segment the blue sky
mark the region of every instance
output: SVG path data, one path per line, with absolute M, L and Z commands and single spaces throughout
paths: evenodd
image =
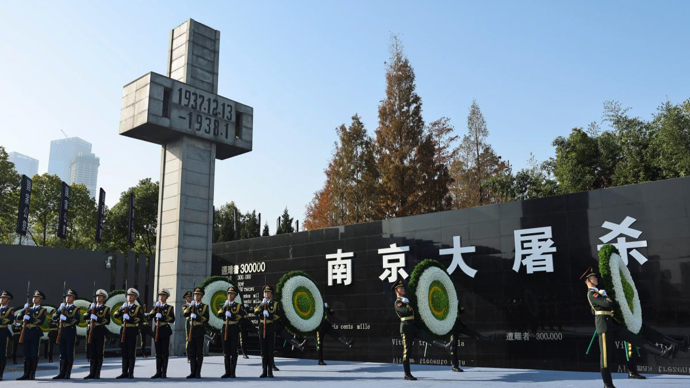
M 385 92 L 384 68 L 390 34 L 397 33 L 415 70 L 426 123 L 446 115 L 461 136 L 466 130 L 466 116 L 474 98 L 485 115 L 494 149 L 517 169 L 525 167 L 531 151 L 539 161 L 553 156 L 552 139 L 601 118 L 603 101 L 618 100 L 635 115 L 647 118 L 666 100 L 677 103 L 690 97 L 690 53 L 688 49 L 690 2 L 587 1 L 579 2 L 553 1 L 260 1 L 153 1 L 149 2 L 19 1 L 0 4 L 0 54 L 0 113 L 0 146 L 40 159 L 39 173 L 47 171 L 50 140 L 62 138 L 61 130 L 92 142 L 94 151 L 101 159 L 99 183 L 108 193 L 108 205 L 113 206 L 121 192 L 144 177 L 159 178 L 161 147 L 117 135 L 122 86 L 150 71 L 165 73 L 169 30 L 190 17 L 221 31 L 219 94 L 254 107 L 254 152 L 216 163 L 215 206 L 234 200 L 242 211 L 257 209 L 274 233 L 275 220 L 286 206 L 302 222 L 305 206 L 324 182 L 324 171 L 336 138 L 334 129 L 357 112 L 372 135 L 377 125 L 377 107 Z

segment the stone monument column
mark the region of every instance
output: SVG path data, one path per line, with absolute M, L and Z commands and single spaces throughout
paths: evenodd
M 211 250 L 213 231 L 213 211 L 215 158 L 224 159 L 252 150 L 253 108 L 217 95 L 220 37 L 220 32 L 190 19 L 171 31 L 168 61 L 168 77 L 150 73 L 124 87 L 120 126 L 120 134 L 162 145 L 155 274 L 155 294 L 163 287 L 171 291 L 169 303 L 174 306 L 177 320 L 173 328 L 172 355 L 184 354 L 185 340 L 184 321 L 181 317 L 184 294 L 211 274 Z

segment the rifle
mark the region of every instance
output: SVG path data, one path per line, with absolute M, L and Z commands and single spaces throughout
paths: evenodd
M 90 320 L 89 327 L 89 334 L 87 342 L 90 345 L 93 341 L 94 322 L 91 318 Z M 93 287 L 93 307 L 91 310 L 91 314 L 95 314 L 96 302 L 96 295 L 95 282 L 94 280 Z
M 59 345 L 61 342 L 61 334 L 63 327 L 63 322 L 65 321 L 60 320 L 60 323 L 57 336 L 56 341 L 55 343 Z M 66 290 L 66 282 L 67 281 L 63 282 L 63 304 L 66 303 L 64 297 L 65 299 L 64 295 Z M 58 313 L 63 314 L 63 312 L 62 308 L 58 308 Z
M 127 299 L 127 280 L 125 280 L 126 284 L 125 291 L 125 299 L 126 297 L 125 304 L 123 309 L 122 330 L 121 339 L 121 343 L 124 343 L 126 338 L 126 322 L 124 318 L 124 314 L 128 314 L 129 308 L 128 310 L 129 305 Z
M 224 340 L 227 341 L 228 339 L 228 325 L 229 321 L 227 315 L 225 318 L 225 329 Z M 230 306 L 226 306 L 225 308 L 225 312 L 227 312 L 229 307 Z M 233 303 L 234 305 L 234 302 Z
M 26 320 L 24 320 L 22 324 L 22 328 L 19 340 L 19 344 L 23 344 L 26 326 Z M 30 281 L 29 279 L 27 286 L 27 302 L 25 303 L 29 304 L 30 300 Z M 26 316 L 27 312 L 28 307 L 26 307 L 24 313 Z
M 265 340 L 266 336 L 266 316 L 267 315 L 263 314 L 263 337 Z M 265 304 L 264 302 L 264 311 L 268 310 L 267 309 L 268 299 Z
M 159 341 L 159 335 L 160 323 L 160 319 L 158 318 L 156 318 L 156 328 L 155 337 L 154 341 L 157 342 Z M 161 308 L 160 303 L 157 309 L 157 313 L 161 313 Z
M 191 342 L 192 338 L 193 326 L 194 328 L 192 317 L 191 319 L 191 314 L 195 314 L 196 308 L 196 302 L 194 299 L 194 294 L 192 294 L 192 301 L 190 319 L 190 324 L 188 336 L 188 343 Z M 193 290 L 196 288 L 194 284 Z M 194 282 L 195 284 L 195 279 Z

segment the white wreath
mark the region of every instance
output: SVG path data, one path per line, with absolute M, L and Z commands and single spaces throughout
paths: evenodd
M 221 330 L 224 324 L 224 319 L 218 318 L 216 315 L 217 312 L 212 305 L 212 296 L 216 293 L 220 291 L 226 294 L 229 287 L 234 285 L 226 281 L 220 280 L 212 282 L 204 287 L 204 295 L 202 298 L 202 303 L 209 305 L 209 319 L 208 324 L 212 327 L 218 330 Z M 236 303 L 243 303 L 240 294 L 238 293 L 235 299 Z
M 116 335 L 119 335 L 121 326 L 116 323 L 113 318 L 113 314 L 117 311 L 115 308 L 118 304 L 123 304 L 126 300 L 126 295 L 123 293 L 121 294 L 114 295 L 106 300 L 105 305 L 110 308 L 111 317 L 110 321 L 106 327 L 109 332 Z M 140 306 L 139 302 L 135 300 L 135 305 Z
M 87 311 L 90 306 L 91 302 L 83 299 L 77 299 L 74 303 L 75 306 L 80 309 L 80 316 L 81 320 L 80 323 L 84 323 L 84 321 L 88 324 L 82 327 L 81 325 L 76 327 L 77 336 L 84 337 L 87 335 L 87 331 L 89 319 L 84 320 L 83 316 Z
M 323 299 L 317 286 L 308 277 L 297 275 L 288 279 L 284 284 L 281 291 L 281 304 L 286 318 L 292 325 L 296 329 L 303 333 L 308 333 L 317 329 L 323 320 L 324 312 Z M 298 287 L 305 287 L 310 293 L 314 299 L 315 307 L 315 313 L 308 319 L 304 319 L 300 317 L 294 309 L 292 302 L 293 294 Z
M 622 258 L 616 253 L 612 253 L 609 260 L 609 264 L 612 281 L 612 285 L 626 325 L 631 332 L 636 333 L 640 331 L 642 324 L 642 310 L 638 292 L 633 279 L 628 268 L 623 262 Z M 633 301 L 633 310 L 632 312 L 626 299 L 621 278 L 621 274 L 631 286 L 634 292 Z
M 451 332 L 456 322 L 458 301 L 455 287 L 447 272 L 435 266 L 431 266 L 424 271 L 419 278 L 416 290 L 417 303 L 419 316 L 429 329 L 433 333 L 440 336 L 446 335 Z M 444 320 L 437 319 L 433 314 L 429 305 L 429 288 L 434 281 L 440 281 L 445 288 L 448 294 L 449 311 Z

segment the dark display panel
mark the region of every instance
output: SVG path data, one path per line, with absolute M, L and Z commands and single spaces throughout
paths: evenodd
M 416 263 L 427 258 L 437 259 L 445 266 L 450 266 L 454 255 L 440 255 L 440 250 L 455 248 L 454 237 L 459 236 L 462 247 L 474 247 L 461 255 L 468 268 L 456 267 L 451 275 L 465 310 L 462 321 L 486 335 L 497 334 L 498 343 L 489 344 L 468 338 L 460 338 L 460 365 L 520 368 L 599 371 L 599 351 L 596 341 L 586 355 L 594 330 L 594 321 L 586 296 L 587 288 L 578 278 L 590 266 L 598 266 L 597 245 L 610 241 L 627 253 L 628 266 L 640 295 L 644 323 L 679 340 L 690 331 L 690 177 L 531 200 L 429 214 L 340 227 L 217 244 L 213 246 L 213 275 L 229 275 L 243 291 L 242 296 L 252 303 L 259 303 L 261 285 L 275 285 L 283 274 L 292 270 L 303 270 L 314 278 L 326 300 L 336 311 L 331 321 L 346 337 L 355 337 L 355 346 L 349 350 L 331 338 L 326 339 L 325 359 L 385 362 L 400 362 L 402 347 L 389 279 L 382 279 L 386 258 L 378 252 L 391 246 L 407 247 L 404 270 L 410 275 Z M 673 360 L 656 359 L 643 353 L 639 363 L 639 372 L 689 374 L 690 355 L 679 352 Z M 351 253 L 351 284 L 346 285 L 344 276 L 328 285 L 329 256 L 340 250 Z M 418 364 L 450 365 L 449 357 L 440 350 L 416 342 L 411 357 Z M 617 343 L 613 371 L 625 371 L 625 356 L 622 344 Z M 313 338 L 309 350 L 301 354 L 283 346 L 284 355 L 294 357 L 315 357 Z

